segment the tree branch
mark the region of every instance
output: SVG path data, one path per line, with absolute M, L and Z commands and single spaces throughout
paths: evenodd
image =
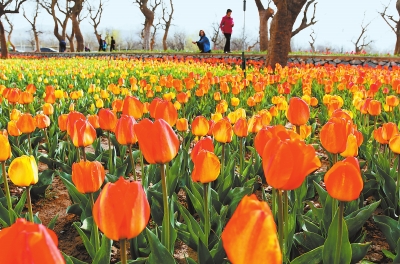
M 292 32 L 292 37 L 299 33 L 302 30 L 308 27 L 317 23 L 319 21 L 315 21 L 316 6 L 318 2 L 315 2 L 315 0 L 312 0 L 308 1 L 304 10 L 303 17 L 302 21 L 298 28 Z M 309 23 L 308 21 L 307 14 L 309 6 L 313 3 L 314 3 L 314 6 L 313 15 L 310 21 Z

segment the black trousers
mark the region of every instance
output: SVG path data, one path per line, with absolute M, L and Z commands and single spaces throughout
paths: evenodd
M 110 48 L 110 52 L 114 50 L 115 50 L 115 46 L 111 45 Z
M 224 48 L 224 52 L 230 52 L 230 46 L 231 34 L 229 33 L 224 33 L 224 35 L 226 39 L 225 47 Z
M 196 43 L 198 47 L 202 54 L 203 53 L 209 53 L 212 51 L 210 50 L 206 52 L 204 50 L 204 45 L 202 43 L 196 42 Z

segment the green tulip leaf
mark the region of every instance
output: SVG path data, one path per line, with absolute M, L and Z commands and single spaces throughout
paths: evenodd
M 54 230 L 54 227 L 58 218 L 59 214 L 56 214 L 51 220 L 48 225 L 47 227 L 50 229 Z
M 308 251 L 310 251 L 324 245 L 325 239 L 326 238 L 324 238 L 318 234 L 306 231 L 303 231 L 303 232 L 295 234 L 294 236 L 294 240 L 296 244 L 301 246 L 307 250 Z
M 400 236 L 400 229 L 398 226 L 398 222 L 391 218 L 387 216 L 381 215 L 374 215 L 373 218 L 375 222 L 383 233 L 391 249 L 394 250 L 397 246 L 398 239 Z
M 352 254 L 352 258 L 351 263 L 357 263 L 362 260 L 365 256 L 366 255 L 371 243 L 353 243 L 351 244 Z
M 314 249 L 296 258 L 292 261 L 289 263 L 294 264 L 317 264 L 322 263 L 322 254 L 324 246 L 320 246 L 320 247 Z
M 328 231 L 328 235 L 326 240 L 324 244 L 323 254 L 323 263 L 326 264 L 336 263 L 345 264 L 350 264 L 352 256 L 351 246 L 349 240 L 348 232 L 346 223 L 343 219 L 342 224 L 342 228 L 343 229 L 339 230 L 339 210 L 336 210 L 336 213 L 330 226 Z M 338 237 L 339 232 L 341 232 L 342 241 L 339 243 L 337 243 Z M 337 255 L 337 248 L 340 247 L 340 255 Z
M 90 241 L 89 239 L 79 226 L 78 224 L 79 224 L 78 222 L 74 222 L 73 225 L 75 227 L 79 234 L 82 239 L 84 245 L 86 249 L 86 250 L 92 259 L 94 259 L 95 255 L 95 250 L 93 245 Z
M 346 216 L 345 219 L 349 232 L 349 237 L 351 238 L 356 235 L 356 234 L 362 227 L 376 209 L 380 203 L 380 201 L 378 201 L 363 207 L 356 211 Z
M 84 262 L 77 259 L 71 256 L 66 255 L 64 252 L 61 252 L 66 262 L 66 264 L 87 264 L 87 262 Z
M 101 240 L 101 245 L 100 249 L 96 252 L 95 258 L 93 260 L 93 264 L 109 264 L 111 259 L 111 249 L 113 242 L 113 241 L 109 239 L 104 235 L 103 236 Z
M 198 252 L 199 264 L 214 264 L 214 262 L 210 252 L 207 247 L 200 238 L 199 241 Z
M 26 190 L 25 190 L 22 195 L 20 199 L 14 209 L 14 210 L 18 216 L 21 214 L 26 202 L 27 196 Z
M 151 250 L 151 252 L 149 256 L 149 263 L 164 263 L 169 264 L 176 263 L 173 257 L 165 247 L 160 241 L 155 234 L 148 229 L 146 229 L 146 232 Z

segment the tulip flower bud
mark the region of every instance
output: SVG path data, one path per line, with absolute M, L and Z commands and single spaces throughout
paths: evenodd
M 29 156 L 23 155 L 23 156 L 15 158 L 11 163 L 8 169 L 8 174 L 11 181 L 16 185 L 22 187 L 26 187 L 38 183 L 38 168 L 34 156 Z

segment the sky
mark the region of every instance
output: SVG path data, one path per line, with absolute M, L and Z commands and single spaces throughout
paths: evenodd
M 316 24 L 302 31 L 292 39 L 294 48 L 302 47 L 309 50 L 310 33 L 313 28 L 316 36 L 315 46 L 322 46 L 334 48 L 348 52 L 354 50 L 354 43 L 360 34 L 362 22 L 370 24 L 367 29 L 367 40 L 372 40 L 371 48 L 376 51 L 383 53 L 393 52 L 396 36 L 392 30 L 378 14 L 389 4 L 387 13 L 393 15 L 396 20 L 399 16 L 395 8 L 395 0 L 380 0 L 317 0 Z M 197 39 L 198 30 L 202 29 L 211 34 L 212 22 L 219 22 L 229 8 L 233 10 L 232 15 L 235 25 L 232 37 L 241 37 L 244 28 L 247 35 L 252 39 L 257 40 L 259 24 L 258 12 L 254 0 L 246 0 L 246 12 L 243 11 L 243 0 L 173 0 L 174 8 L 174 17 L 171 31 L 185 32 L 189 38 Z M 137 5 L 133 4 L 133 0 L 109 0 L 106 4 L 100 29 L 110 29 L 119 30 L 122 35 L 136 35 L 141 30 L 144 19 Z M 25 44 L 29 28 L 28 22 L 23 18 L 22 14 L 17 14 L 10 17 L 14 24 L 15 33 L 13 34 L 14 42 Z M 43 38 L 57 40 L 52 36 L 53 22 L 52 17 L 42 10 L 38 18 L 39 29 L 47 34 Z M 93 29 L 86 18 L 81 24 L 82 31 L 86 34 L 92 33 Z M 29 2 L 25 7 L 27 14 L 33 12 L 33 5 Z M 301 12 L 294 27 L 300 23 L 303 14 Z M 313 11 L 310 5 L 308 15 L 310 19 Z M 264 5 L 268 6 L 268 0 L 263 0 Z M 98 0 L 88 0 L 94 2 Z

